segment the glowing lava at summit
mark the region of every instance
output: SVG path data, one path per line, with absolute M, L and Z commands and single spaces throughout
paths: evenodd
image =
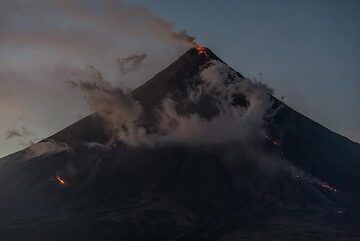
M 208 57 L 207 51 L 206 48 L 199 45 L 198 44 L 195 48 L 195 51 L 196 49 L 198 55 L 206 57 Z

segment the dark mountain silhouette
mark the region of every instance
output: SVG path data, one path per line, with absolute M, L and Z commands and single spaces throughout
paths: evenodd
M 292 109 L 277 99 L 271 96 L 274 115 L 266 120 L 264 141 L 250 144 L 236 141 L 212 144 L 188 145 L 179 143 L 155 147 L 141 146 L 128 146 L 117 142 L 110 147 L 106 145 L 112 137 L 113 130 L 99 114 L 93 114 L 77 122 L 34 146 L 39 155 L 34 155 L 27 149 L 0 159 L 0 237 L 4 240 L 228 240 L 360 240 L 360 211 L 359 207 L 360 169 L 360 145 L 329 130 Z M 210 50 L 192 48 L 168 67 L 131 93 L 132 97 L 143 106 L 142 123 L 148 133 L 157 133 L 159 120 L 156 108 L 161 108 L 162 100 L 170 95 L 176 104 L 174 108 L 182 115 L 196 114 L 202 119 L 210 121 L 218 116 L 220 111 L 214 96 L 205 95 L 195 104 L 188 101 L 188 89 L 200 84 L 199 69 L 214 60 L 226 64 Z M 240 93 L 232 97 L 233 105 L 239 108 L 247 108 L 249 100 Z M 236 72 L 227 76 L 229 81 L 244 77 Z M 285 161 L 274 164 L 261 160 L 278 158 Z

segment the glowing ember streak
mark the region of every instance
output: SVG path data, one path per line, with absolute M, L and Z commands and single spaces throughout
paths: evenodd
M 65 182 L 61 177 L 57 176 L 56 175 L 56 180 L 57 180 L 59 184 L 63 185 L 67 184 Z
M 274 145 L 279 146 L 280 146 L 280 143 L 276 140 L 274 140 L 272 141 Z
M 320 185 L 322 187 L 334 192 L 338 192 L 336 191 L 338 190 L 332 187 L 326 183 L 318 183 L 318 185 Z
M 205 57 L 209 57 L 208 56 L 206 48 L 203 47 L 199 45 L 196 47 L 195 48 L 198 54 L 198 55 L 202 56 L 201 55 Z
M 274 139 L 273 140 L 267 135 L 263 136 L 266 138 L 264 139 L 268 139 L 267 140 L 272 142 L 273 144 L 277 146 L 281 146 L 279 141 L 278 141 Z
M 328 189 L 328 190 L 333 192 L 337 192 L 337 189 L 331 186 L 325 182 L 320 181 L 316 181 L 308 180 L 309 183 L 318 185 L 319 186 L 323 188 Z M 302 180 L 304 180 L 303 177 L 302 177 L 299 175 L 295 175 L 296 178 Z

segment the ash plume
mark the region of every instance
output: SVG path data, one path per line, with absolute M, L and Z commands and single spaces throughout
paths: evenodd
M 179 40 L 181 40 L 185 42 L 185 43 L 189 43 L 191 46 L 195 46 L 197 45 L 195 39 L 196 41 L 196 37 L 192 36 L 189 35 L 186 30 L 183 30 L 179 32 L 173 32 L 172 34 L 174 39 Z
M 138 70 L 141 66 L 144 60 L 147 56 L 147 54 L 136 55 L 137 54 L 124 58 L 119 59 L 118 57 L 117 62 L 119 66 L 121 75 L 124 75 L 130 72 L 132 72 Z

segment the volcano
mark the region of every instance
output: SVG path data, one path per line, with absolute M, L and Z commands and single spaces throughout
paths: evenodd
M 24 150 L 0 159 L 0 240 L 187 240 L 360 240 L 360 145 L 329 130 L 294 110 L 274 97 L 257 83 L 253 83 L 227 65 L 209 49 L 196 47 L 189 50 L 173 63 L 144 84 L 131 92 L 131 98 L 141 106 L 142 111 L 136 126 L 141 126 L 144 134 L 138 138 L 156 137 L 160 143 L 130 145 L 123 139 L 114 139 L 114 126 L 101 114 L 95 113 L 77 122 L 54 135 Z M 253 103 L 261 103 L 256 106 L 265 110 L 254 126 Z M 194 119 L 203 132 L 193 131 Z M 169 112 L 163 103 L 171 103 Z M 120 130 L 127 132 L 129 128 L 125 126 Z M 230 116 L 229 120 L 224 121 L 224 116 Z M 164 115 L 167 125 L 164 129 Z M 186 130 L 188 135 L 181 135 Z

